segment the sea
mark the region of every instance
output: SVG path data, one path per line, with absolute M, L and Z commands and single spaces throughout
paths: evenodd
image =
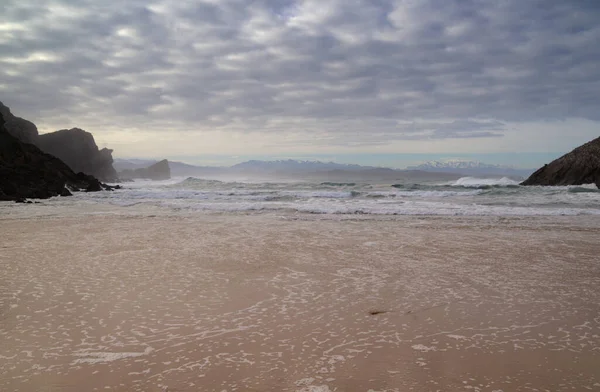
M 142 208 L 156 212 L 173 213 L 188 213 L 313 214 L 344 216 L 357 215 L 385 216 L 400 215 L 460 216 L 563 216 L 600 215 L 600 190 L 593 185 L 549 187 L 533 186 L 521 186 L 517 180 L 506 178 L 482 178 L 466 177 L 450 181 L 435 181 L 388 183 L 374 181 L 346 182 L 282 180 L 268 181 L 244 178 L 223 180 L 188 177 L 179 177 L 163 181 L 138 180 L 121 184 L 123 189 L 111 192 L 75 193 L 73 197 L 54 198 L 41 203 L 48 207 L 78 208 L 88 211 L 103 211 L 118 214 Z M 9 211 L 5 203 L 4 212 Z

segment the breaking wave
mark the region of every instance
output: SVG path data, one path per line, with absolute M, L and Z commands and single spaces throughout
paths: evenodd
M 450 185 L 452 186 L 459 187 L 463 187 L 484 189 L 488 189 L 492 187 L 518 187 L 520 183 L 507 177 L 505 177 L 498 179 L 486 179 L 470 177 L 462 177 L 455 182 Z

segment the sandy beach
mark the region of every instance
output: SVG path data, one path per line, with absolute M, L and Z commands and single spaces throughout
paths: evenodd
M 571 391 L 600 390 L 600 225 L 596 217 L 483 218 L 405 217 L 382 219 L 324 219 L 320 217 L 247 214 L 196 215 L 192 216 L 161 216 L 76 215 L 72 217 L 2 217 L 0 233 L 0 391 L 436 391 Z

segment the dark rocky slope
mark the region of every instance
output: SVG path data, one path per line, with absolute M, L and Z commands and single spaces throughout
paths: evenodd
M 118 177 L 116 171 L 113 166 L 112 150 L 104 148 L 99 151 L 92 134 L 76 127 L 71 129 L 66 129 L 46 134 L 39 135 L 37 142 L 38 147 L 44 151 L 57 157 L 67 164 L 74 172 L 82 172 L 93 175 L 103 181 L 112 182 L 117 181 Z
M 5 200 L 23 201 L 27 198 L 34 198 L 43 199 L 55 196 L 68 196 L 72 194 L 66 186 L 73 190 L 99 191 L 105 189 L 113 188 L 101 183 L 94 177 L 81 173 L 76 174 L 63 162 L 59 159 L 42 151 L 35 145 L 23 142 L 9 133 L 4 126 L 5 122 L 2 113 L 0 113 L 0 200 Z
M 169 164 L 166 159 L 158 162 L 148 167 L 144 168 L 132 169 L 124 170 L 119 173 L 119 177 L 124 180 L 138 178 L 157 180 L 165 180 L 171 178 Z
M 551 185 L 557 186 L 589 184 L 594 183 L 600 189 L 600 137 L 599 137 L 579 147 L 546 165 L 535 172 L 526 180 L 521 185 L 542 185 L 546 186 Z
M 5 127 L 10 134 L 23 142 L 34 144 L 43 151 L 57 157 L 67 164 L 73 171 L 86 173 L 106 182 L 113 182 L 118 180 L 117 174 L 113 166 L 112 150 L 104 148 L 99 150 L 92 134 L 83 130 L 76 128 L 39 135 L 36 125 L 12 114 L 9 108 L 0 102 L 0 110 L 6 122 Z
M 0 101 L 0 113 L 3 117 L 5 122 L 5 129 L 13 136 L 23 142 L 28 143 L 35 144 L 38 137 L 38 131 L 36 126 L 31 122 L 22 118 L 14 116 L 11 112 L 9 108 Z

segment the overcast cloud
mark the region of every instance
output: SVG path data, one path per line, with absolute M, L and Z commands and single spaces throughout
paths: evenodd
M 372 148 L 422 140 L 471 140 L 482 149 L 510 136 L 533 142 L 535 131 L 522 125 L 546 122 L 567 124 L 556 135 L 582 142 L 600 133 L 600 1 L 562 1 L 546 0 L 217 0 L 185 1 L 93 0 L 51 1 L 3 0 L 0 6 L 0 99 L 16 113 L 35 122 L 44 131 L 73 126 L 85 127 L 110 146 L 124 146 L 145 136 L 167 131 L 180 139 L 187 132 L 223 140 L 212 143 L 224 149 L 248 137 L 276 146 L 291 142 L 301 151 L 328 146 Z M 588 126 L 575 130 L 569 123 L 585 121 Z

